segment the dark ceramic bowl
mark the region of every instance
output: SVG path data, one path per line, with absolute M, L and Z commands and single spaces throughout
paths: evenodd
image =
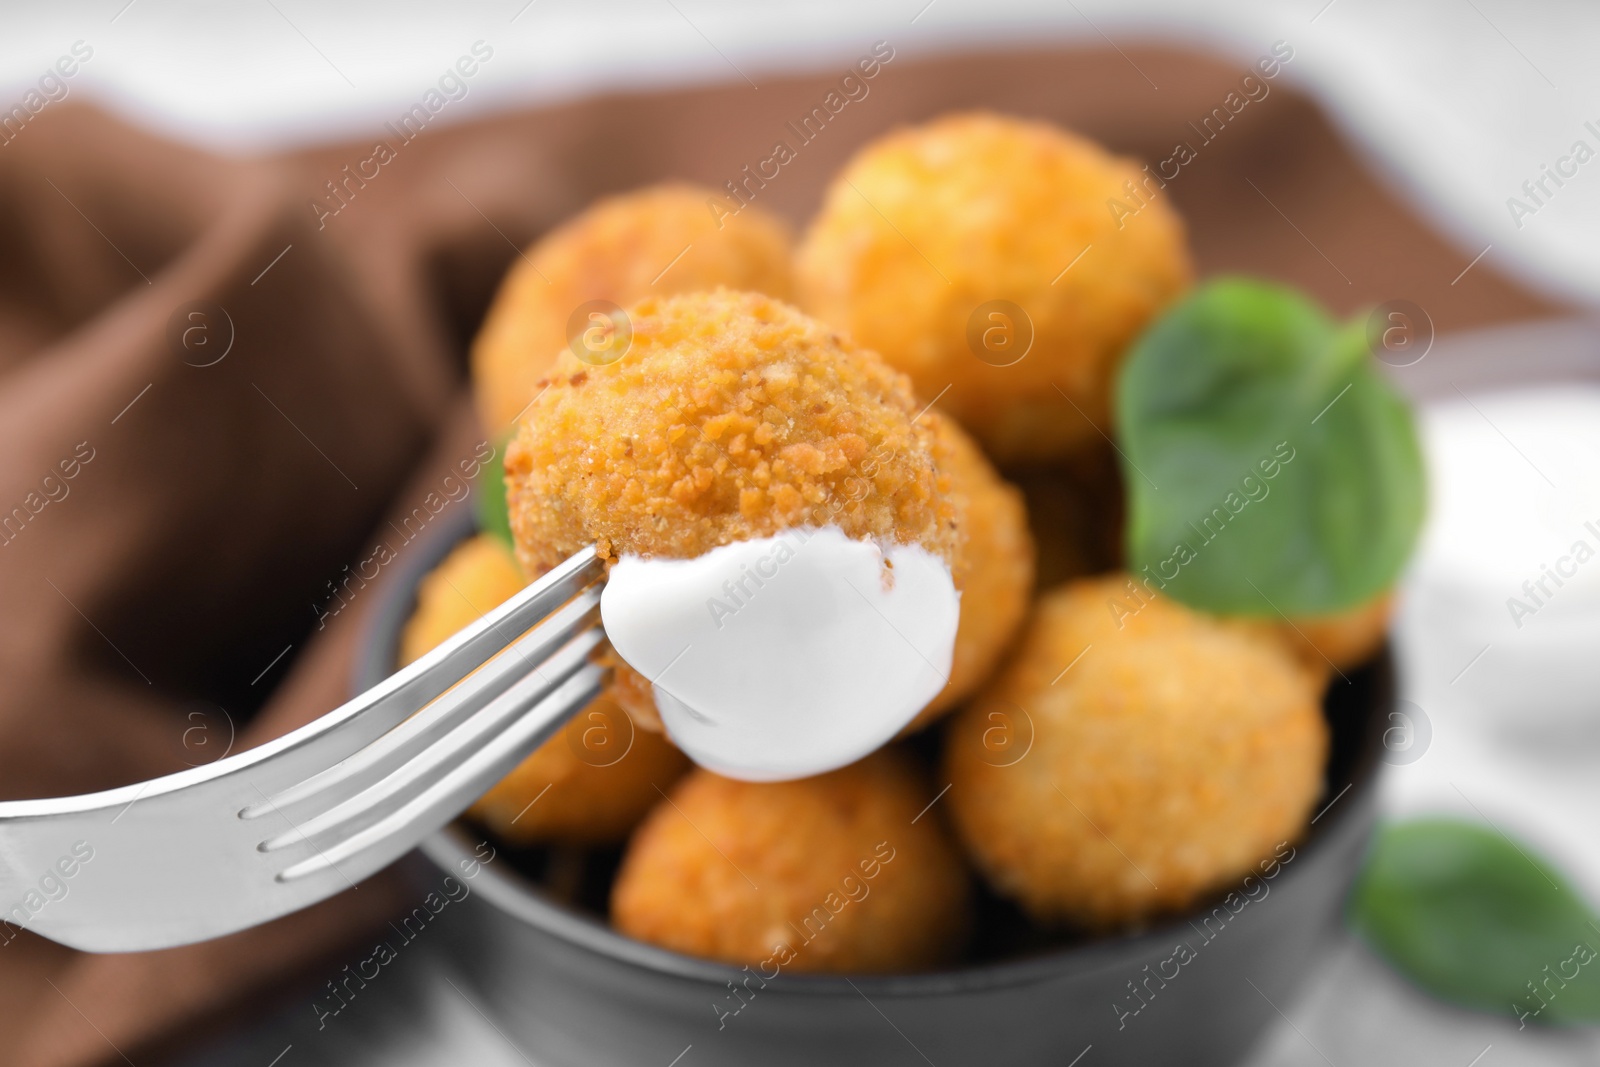
M 765 984 L 736 968 L 652 947 L 613 932 L 594 910 L 558 901 L 531 878 L 510 849 L 479 873 L 460 919 L 462 959 L 478 1003 L 502 1033 L 539 1067 L 592 1067 L 596 1064 L 717 1064 L 1030 1065 L 1186 1064 L 1195 1067 L 1236 1063 L 1288 1001 L 1336 924 L 1375 823 L 1375 783 L 1382 733 L 1395 699 L 1392 659 L 1388 652 L 1329 691 L 1325 707 L 1333 740 L 1320 812 L 1288 860 L 1188 914 L 1140 932 L 1073 942 L 1041 942 L 1009 906 L 990 898 L 981 906 L 974 961 L 941 972 L 854 977 L 784 974 Z M 468 508 L 459 507 L 411 546 L 366 644 L 356 688 L 366 689 L 393 671 L 401 628 L 412 609 L 417 582 L 471 529 Z M 425 842 L 422 851 L 444 871 L 456 872 L 483 835 L 454 825 Z M 587 860 L 592 902 L 604 904 L 605 860 Z

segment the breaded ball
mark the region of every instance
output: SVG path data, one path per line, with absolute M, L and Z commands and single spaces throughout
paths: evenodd
M 478 800 L 468 813 L 509 843 L 599 844 L 620 841 L 660 798 L 657 788 L 665 790 L 687 769 L 688 760 L 662 735 L 634 729 L 623 710 L 603 695 L 576 716 L 567 729 L 546 742 Z M 508 599 L 526 584 L 512 554 L 499 542 L 482 534 L 459 545 L 419 586 L 417 606 L 400 639 L 402 664 L 412 662 L 446 638 Z
M 631 348 L 616 362 L 589 366 L 570 353 L 560 355 L 506 452 L 508 509 L 520 559 L 529 574 L 541 574 L 591 542 L 607 560 L 632 552 L 645 557 L 693 558 L 727 543 L 771 536 L 792 527 L 835 525 L 851 538 L 920 545 L 956 567 L 961 525 L 960 504 L 937 460 L 937 437 L 903 375 L 785 303 L 757 294 L 719 291 L 645 300 L 633 308 Z M 612 696 L 646 729 L 662 729 L 649 682 L 616 658 Z
M 963 842 L 998 891 L 1017 900 L 1037 921 L 1100 928 L 1131 924 L 1178 909 L 1240 877 L 1281 843 L 1298 839 L 1322 790 L 1328 739 L 1317 687 L 1278 637 L 1199 614 L 1117 575 L 1075 582 L 1042 597 L 1016 655 L 980 699 L 952 721 L 944 764 L 951 788 L 946 800 Z
M 686 560 L 731 542 L 767 537 L 797 526 L 837 526 L 850 538 L 920 546 L 951 562 L 958 544 L 957 513 L 935 463 L 935 440 L 904 375 L 786 304 L 758 294 L 719 291 L 643 300 L 633 308 L 631 349 L 608 365 L 587 365 L 569 352 L 558 357 L 506 453 L 508 506 L 520 558 L 527 573 L 539 575 L 591 542 L 608 560 L 624 553 Z
M 822 776 L 779 783 L 751 783 L 725 779 L 703 769 L 693 770 L 638 828 L 630 842 L 612 892 L 612 922 L 628 936 L 687 954 L 748 966 L 768 981 L 783 971 L 874 972 L 918 970 L 951 958 L 963 948 L 970 886 L 964 866 L 935 809 L 917 818 L 934 795 L 900 752 L 885 749 L 860 762 Z
M 537 391 L 534 383 L 544 376 L 557 352 L 567 346 L 569 321 L 575 310 L 591 300 L 605 300 L 625 307 L 648 295 L 666 295 L 724 286 L 791 298 L 791 233 L 785 224 L 754 206 L 719 220 L 708 203 L 720 199 L 712 190 L 686 184 L 665 184 L 603 199 L 540 240 L 512 264 L 471 350 L 475 395 L 482 425 L 493 435 L 507 429 Z
M 985 113 L 959 113 L 888 134 L 861 150 L 835 180 L 796 257 L 800 305 L 910 374 L 920 396 L 936 398 L 1001 461 L 1060 456 L 1110 433 L 1110 385 L 1120 358 L 1147 322 L 1185 288 L 1192 274 L 1183 225 L 1155 183 L 1131 160 L 1111 156 L 1098 145 L 1048 124 Z M 1000 308 L 995 319 L 979 307 L 998 300 L 1020 307 L 1031 322 L 1032 341 L 1024 356 L 1006 366 L 1026 341 L 1027 324 Z
M 929 724 L 965 699 L 991 674 L 1008 648 L 1029 608 L 1034 579 L 1035 551 L 1021 492 L 1001 478 L 972 439 L 949 418 L 931 410 L 921 417 L 935 429 L 938 465 L 949 477 L 952 493 L 961 514 L 962 534 L 953 575 L 962 595 L 949 684 L 906 728 L 907 734 Z

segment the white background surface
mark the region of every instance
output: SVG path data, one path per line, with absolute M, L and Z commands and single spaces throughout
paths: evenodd
M 95 48 L 69 89 L 177 136 L 238 153 L 347 136 L 408 107 L 476 39 L 496 50 L 450 119 L 628 85 L 760 80 L 775 71 L 812 68 L 854 55 L 861 40 L 886 39 L 911 56 L 1006 42 L 1154 40 L 1204 46 L 1248 60 L 1281 38 L 1297 50 L 1289 75 L 1318 97 L 1375 164 L 1468 258 L 1478 255 L 1546 291 L 1600 305 L 1600 157 L 1590 162 L 1517 227 L 1506 203 L 1581 138 L 1600 154 L 1600 137 L 1583 127 L 1591 119 L 1600 131 L 1600 4 L 1480 0 L 1248 2 L 963 0 L 773 4 L 640 0 L 602 5 L 556 0 L 440 5 L 254 0 L 233 4 L 100 0 L 95 3 L 15 6 L 0 15 L 0 110 L 8 109 L 75 40 Z M 1435 734 L 1428 756 L 1389 775 L 1386 800 L 1392 812 L 1473 811 L 1534 840 L 1600 901 L 1600 741 L 1581 714 L 1555 733 L 1537 727 L 1541 708 L 1587 694 L 1561 672 L 1523 675 L 1525 702 L 1473 702 L 1473 680 L 1527 667 L 1503 648 L 1468 666 L 1475 637 L 1443 633 L 1427 609 L 1453 580 L 1441 558 L 1479 534 L 1472 507 L 1442 507 L 1408 594 L 1400 632 L 1411 699 L 1428 712 Z M 1352 942 L 1331 954 L 1307 994 L 1266 1042 L 1254 1064 L 1468 1064 L 1572 1064 L 1600 1062 L 1594 1031 L 1516 1032 L 1512 1025 L 1442 1007 L 1408 988 Z M 390 1015 L 348 1020 L 337 1038 L 279 1026 L 249 1038 L 247 1053 L 264 1064 L 286 1044 L 297 1044 L 282 1063 L 525 1064 L 448 987 L 449 957 L 443 944 L 406 961 Z M 1595 497 L 1596 464 L 1564 462 L 1561 440 L 1539 444 L 1562 469 L 1572 508 Z M 1518 484 L 1479 488 L 1526 501 L 1544 490 L 1510 462 L 1495 468 Z M 1497 582 L 1508 558 L 1525 556 L 1501 551 L 1481 561 Z M 1473 449 L 1513 443 L 1491 424 Z M 1443 468 L 1474 462 L 1469 451 L 1433 458 Z M 1516 590 L 1491 584 L 1476 595 L 1496 603 Z

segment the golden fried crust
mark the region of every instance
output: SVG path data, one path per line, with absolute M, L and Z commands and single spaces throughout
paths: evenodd
M 723 544 L 773 535 L 790 527 L 837 525 L 848 537 L 922 546 L 951 561 L 958 541 L 957 516 L 935 464 L 933 430 L 914 420 L 919 409 L 904 375 L 785 304 L 758 294 L 718 291 L 642 301 L 632 310 L 632 348 L 617 362 L 595 367 L 563 353 L 508 449 L 506 465 L 509 506 L 520 559 L 529 574 L 540 574 L 583 546 L 595 542 L 606 559 L 630 552 L 649 557 L 692 558 Z
M 1131 199 L 1124 183 L 1147 181 L 1135 163 L 1048 124 L 983 113 L 959 113 L 891 133 L 864 148 L 834 181 L 796 256 L 800 305 L 910 374 L 920 395 L 936 397 L 1001 461 L 1058 456 L 1101 438 L 1096 426 L 1109 433 L 1111 382 L 1123 351 L 1148 321 L 1187 286 L 1192 271 L 1181 221 L 1160 192 L 1141 193 L 1146 205 Z M 968 321 L 980 304 L 999 299 L 1019 305 L 1033 322 L 1034 343 L 1021 362 L 998 368 L 977 358 L 968 343 Z M 1137 213 L 1112 212 L 1110 202 L 1119 200 Z
M 711 190 L 687 184 L 666 184 L 603 199 L 535 244 L 512 264 L 471 351 L 475 393 L 482 425 L 493 434 L 504 431 L 530 400 L 558 350 L 566 347 L 568 319 L 580 305 L 599 298 L 624 307 L 651 293 L 664 295 L 725 286 L 761 292 L 786 300 L 791 297 L 791 234 L 785 224 L 754 206 L 719 221 L 707 202 L 718 197 Z
M 727 780 L 701 768 L 690 773 L 635 831 L 612 891 L 612 921 L 621 933 L 683 953 L 747 965 L 769 979 L 781 971 L 883 972 L 916 970 L 937 964 L 959 952 L 964 939 L 969 889 L 966 871 L 935 810 L 912 822 L 933 795 L 899 752 L 882 751 L 861 762 L 823 776 L 782 783 L 750 783 Z
M 1278 638 L 1210 618 L 1161 597 L 1140 604 L 1129 595 L 1126 574 L 1072 583 L 1041 598 L 1018 653 L 980 700 L 952 720 L 944 767 L 952 786 L 947 800 L 960 836 L 998 891 L 1019 901 L 1037 920 L 1103 927 L 1136 923 L 1159 913 L 1179 909 L 1241 877 L 1281 843 L 1298 838 L 1321 789 L 1328 739 L 1315 685 Z M 1031 732 L 1032 744 L 1019 759 L 1020 740 Z
M 949 418 L 931 410 L 921 417 L 935 429 L 938 467 L 949 476 L 952 497 L 961 516 L 962 534 L 953 575 L 962 595 L 949 684 L 905 729 L 908 734 L 939 718 L 972 693 L 995 669 L 1027 612 L 1034 580 L 1035 549 L 1020 491 L 1002 479 L 969 436 Z
M 659 797 L 657 787 L 666 788 L 687 769 L 688 760 L 662 735 L 633 729 L 620 708 L 604 695 L 590 704 L 563 732 L 544 744 L 483 796 L 468 813 L 512 845 L 545 842 L 593 844 L 621 841 Z M 401 665 L 415 660 L 450 635 L 509 598 L 526 584 L 513 557 L 500 543 L 480 535 L 458 546 L 419 586 L 418 606 L 401 634 Z

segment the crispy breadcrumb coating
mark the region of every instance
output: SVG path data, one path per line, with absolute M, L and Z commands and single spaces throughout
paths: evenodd
M 687 769 L 688 761 L 664 736 L 632 728 L 620 706 L 603 694 L 576 716 L 566 730 L 546 742 L 478 800 L 468 813 L 510 844 L 522 845 L 545 842 L 581 845 L 620 841 L 659 799 L 658 786 L 664 790 Z M 452 634 L 508 599 L 526 584 L 513 556 L 500 542 L 479 535 L 459 545 L 419 586 L 417 607 L 401 635 L 401 662 L 410 663 Z
M 1322 790 L 1328 739 L 1317 687 L 1279 638 L 1203 615 L 1157 595 L 1132 596 L 1126 574 L 1074 582 L 1042 598 L 1016 655 L 980 699 L 953 720 L 945 749 L 950 811 L 963 842 L 998 891 L 1019 901 L 1037 920 L 1103 927 L 1131 924 L 1180 908 L 1240 877 L 1281 843 L 1297 840 Z
M 600 298 L 624 307 L 650 294 L 665 295 L 724 286 L 791 298 L 791 235 L 787 225 L 754 206 L 719 221 L 707 203 L 720 198 L 710 189 L 674 182 L 600 200 L 537 242 L 512 264 L 472 349 L 473 387 L 482 424 L 493 435 L 506 429 L 532 398 L 557 352 L 566 346 L 569 318 L 580 305 Z
M 892 132 L 862 149 L 834 181 L 796 256 L 800 305 L 910 374 L 919 394 L 939 401 L 1001 461 L 1059 456 L 1110 433 L 1110 385 L 1123 352 L 1148 321 L 1187 286 L 1192 271 L 1182 223 L 1165 198 L 1132 160 L 1111 156 L 1096 144 L 1046 123 L 968 111 Z M 1003 367 L 980 360 L 969 345 L 969 322 L 980 305 L 1002 299 L 1021 307 L 1033 324 L 1033 346 L 1019 362 Z M 1127 181 L 1141 187 L 1142 208 L 1126 189 Z M 981 315 L 980 333 L 991 324 L 1007 324 Z
M 950 480 L 950 493 L 961 517 L 962 534 L 953 571 L 962 599 L 949 683 L 906 729 L 907 734 L 929 724 L 965 699 L 989 676 L 1007 651 L 1030 605 L 1035 569 L 1035 551 L 1021 492 L 1001 478 L 972 439 L 951 419 L 931 409 L 920 420 L 931 424 L 936 434 L 936 462 Z
M 915 420 L 920 408 L 904 375 L 786 304 L 759 294 L 720 291 L 641 301 L 632 311 L 632 348 L 614 364 L 587 365 L 568 352 L 559 357 L 506 453 L 509 508 L 519 556 L 528 574 L 540 574 L 592 542 L 606 559 L 630 552 L 647 557 L 692 558 L 730 542 L 767 537 L 792 527 L 836 525 L 850 538 L 919 545 L 950 562 L 958 544 L 957 513 L 935 463 L 933 429 Z
M 936 810 L 916 818 L 934 795 L 899 752 L 886 749 L 854 765 L 818 777 L 779 783 L 729 781 L 701 768 L 690 773 L 638 828 L 631 841 L 612 891 L 612 923 L 624 934 L 683 953 L 749 966 L 769 981 L 781 972 L 878 972 L 919 970 L 955 956 L 964 943 L 969 895 L 968 876 Z

